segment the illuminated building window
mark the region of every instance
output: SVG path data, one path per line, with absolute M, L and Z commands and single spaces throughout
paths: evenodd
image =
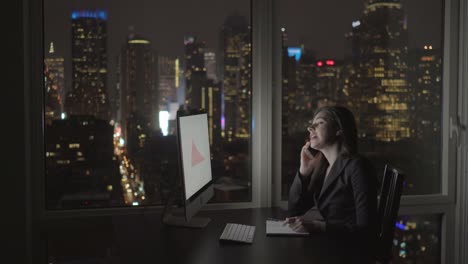
M 78 143 L 72 143 L 70 144 L 69 145 L 69 149 L 79 148 L 80 146 L 80 144 Z

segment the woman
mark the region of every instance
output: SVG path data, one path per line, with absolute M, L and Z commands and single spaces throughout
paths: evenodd
M 291 216 L 285 220 L 285 224 L 289 224 L 291 228 L 297 231 L 320 232 L 341 232 L 354 234 L 361 233 L 371 240 L 375 233 L 377 201 L 375 171 L 369 161 L 357 154 L 357 131 L 354 116 L 349 110 L 343 107 L 325 107 L 317 110 L 314 115 L 313 122 L 308 128 L 309 134 L 309 140 L 302 148 L 300 156 L 300 168 L 289 191 L 289 212 Z M 310 147 L 316 151 L 309 151 Z

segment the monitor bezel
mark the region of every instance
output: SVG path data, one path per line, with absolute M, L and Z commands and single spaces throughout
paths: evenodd
M 204 193 L 206 191 L 214 184 L 213 175 L 211 175 L 211 180 L 209 181 L 202 187 L 188 198 L 186 196 L 185 173 L 183 163 L 183 159 L 181 142 L 180 125 L 180 118 L 183 117 L 198 115 L 205 115 L 208 120 L 208 113 L 203 109 L 198 110 L 178 110 L 176 115 L 177 123 L 176 121 L 177 141 L 178 152 L 179 174 L 180 179 L 181 178 L 182 182 L 184 205 L 184 214 L 187 221 L 191 218 L 192 215 L 188 215 L 187 208 L 188 205 L 201 197 Z M 211 158 L 211 145 L 210 148 L 210 160 Z M 210 167 L 211 165 L 211 159 L 210 161 Z

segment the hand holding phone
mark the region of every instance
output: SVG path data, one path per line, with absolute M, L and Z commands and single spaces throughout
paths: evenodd
M 307 151 L 308 150 L 312 155 L 312 156 L 316 157 L 315 156 L 319 151 L 311 147 L 310 146 L 309 144 Z
M 319 151 L 310 147 L 310 142 L 306 142 L 301 151 L 300 167 L 299 171 L 301 175 L 305 176 L 310 174 L 313 169 L 315 160 L 315 156 L 318 152 Z

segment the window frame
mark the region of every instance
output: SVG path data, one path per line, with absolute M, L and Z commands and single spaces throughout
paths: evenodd
M 440 194 L 422 195 L 405 195 L 402 199 L 400 214 L 443 214 L 442 233 L 442 263 L 461 263 L 468 258 L 468 253 L 465 249 L 468 244 L 468 237 L 464 236 L 468 229 L 468 148 L 468 133 L 466 129 L 458 129 L 458 141 L 454 133 L 460 125 L 456 123 L 458 112 L 463 125 L 468 123 L 468 106 L 461 102 L 468 102 L 468 0 L 446 0 L 444 15 L 444 66 L 443 127 L 443 162 L 441 180 L 442 186 Z M 281 46 L 280 39 L 274 29 L 279 27 L 277 19 L 277 0 L 251 0 L 252 44 L 252 79 L 253 83 L 252 114 L 252 201 L 244 203 L 220 204 L 208 205 L 206 209 L 250 208 L 276 206 L 286 208 L 286 202 L 281 200 L 281 103 L 281 92 L 278 88 L 281 84 Z M 162 206 L 131 207 L 50 211 L 45 209 L 45 170 L 44 129 L 43 58 L 43 34 L 43 1 L 23 0 L 24 71 L 25 149 L 26 194 L 29 224 L 34 225 L 28 229 L 33 238 L 27 242 L 29 252 L 38 238 L 37 224 L 54 218 L 128 214 L 143 214 L 149 211 L 160 211 Z
M 456 133 L 453 133 L 456 128 L 457 113 L 461 103 L 457 101 L 458 95 L 461 91 L 461 86 L 458 82 L 460 64 L 458 60 L 459 48 L 459 34 L 468 35 L 459 22 L 459 15 L 466 18 L 468 14 L 460 14 L 459 9 L 460 2 L 464 1 L 466 6 L 466 0 L 444 0 L 443 32 L 443 64 L 442 107 L 442 132 L 441 155 L 442 166 L 440 178 L 441 188 L 440 193 L 417 195 L 402 195 L 399 215 L 408 214 L 442 214 L 441 239 L 441 263 L 454 263 L 455 258 L 454 244 L 455 230 L 454 226 L 455 220 L 456 182 L 458 173 L 457 164 L 462 164 L 461 156 L 457 154 L 457 144 L 459 144 Z M 281 199 L 281 157 L 282 153 L 281 144 L 281 84 L 281 39 L 279 30 L 272 37 L 274 45 L 273 51 L 274 69 L 274 91 L 280 91 L 275 94 L 273 99 L 275 107 L 273 115 L 273 129 L 274 133 L 272 145 L 274 146 L 273 154 L 274 178 L 274 192 L 273 205 L 287 209 L 287 201 Z M 279 20 L 274 18 L 273 27 L 279 29 Z M 277 18 L 279 10 L 274 7 L 275 18 Z M 277 8 L 279 0 L 274 1 Z M 468 190 L 468 183 L 465 189 Z
M 468 246 L 468 236 L 465 235 L 468 233 L 468 148 L 468 132 L 467 128 L 468 120 L 468 106 L 466 102 L 468 102 L 468 0 L 460 0 L 460 20 L 459 24 L 460 40 L 459 45 L 460 49 L 459 76 L 459 86 L 458 90 L 460 97 L 458 95 L 460 119 L 457 125 L 459 141 L 459 152 L 457 180 L 456 198 L 455 217 L 454 225 L 455 238 L 454 247 L 455 263 L 463 263 L 468 261 L 468 253 L 466 249 Z
M 262 153 L 271 153 L 270 147 L 271 137 L 271 100 L 271 71 L 265 70 L 271 67 L 271 42 L 268 41 L 272 28 L 271 2 L 267 0 L 250 0 L 252 32 L 252 95 L 252 150 L 251 154 L 252 166 L 252 200 L 248 202 L 209 204 L 202 210 L 252 208 L 269 206 L 271 202 L 271 190 L 269 181 L 271 180 L 271 157 Z M 116 207 L 81 209 L 50 210 L 45 207 L 46 191 L 44 128 L 44 86 L 43 82 L 44 40 L 44 0 L 40 1 L 30 1 L 28 8 L 29 25 L 31 38 L 30 43 L 31 62 L 29 63 L 31 71 L 31 82 L 28 96 L 30 108 L 28 109 L 30 124 L 30 150 L 31 180 L 34 214 L 41 220 L 65 217 L 74 217 L 129 214 L 140 214 L 149 211 L 159 212 L 163 209 L 163 205 L 150 205 L 134 207 Z

